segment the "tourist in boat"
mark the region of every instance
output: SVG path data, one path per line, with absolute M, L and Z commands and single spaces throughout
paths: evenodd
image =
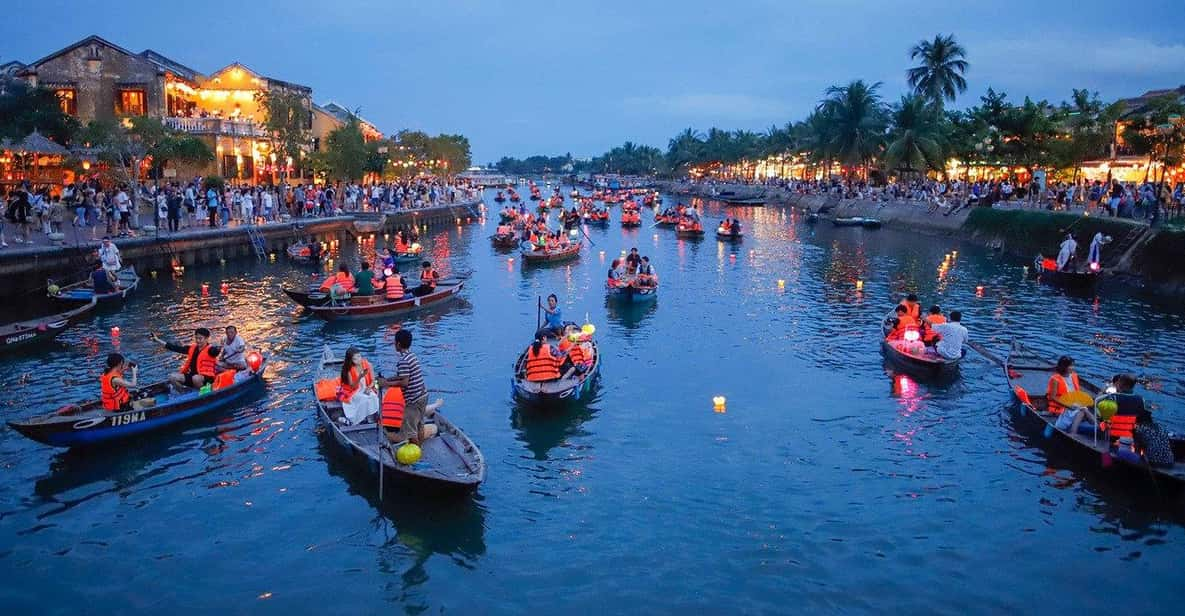
M 585 347 L 581 339 L 581 334 L 575 325 L 570 325 L 565 329 L 564 338 L 558 347 L 563 357 L 559 370 L 563 373 L 561 378 L 568 378 L 574 373 L 581 374 L 585 372 L 591 362 L 591 351 Z
M 932 314 L 926 318 L 928 322 L 933 323 L 930 328 L 937 337 L 935 349 L 938 355 L 947 360 L 953 360 L 961 358 L 964 352 L 963 347 L 968 338 L 968 331 L 961 323 L 961 311 L 951 311 L 949 320 L 937 323 L 930 321 L 930 316 L 934 316 L 933 311 L 939 307 L 935 306 L 931 309 Z M 941 310 L 937 314 L 941 319 Z
M 1170 434 L 1162 427 L 1155 423 L 1150 412 L 1144 411 L 1137 416 L 1135 425 L 1133 429 L 1133 442 L 1135 450 L 1143 453 L 1144 458 L 1150 466 L 1165 468 L 1172 467 L 1175 462 L 1174 454 L 1172 450 Z
M 204 385 L 213 381 L 216 374 L 217 348 L 209 346 L 210 331 L 205 327 L 195 329 L 193 343 L 189 345 L 182 345 L 165 341 L 158 334 L 153 333 L 150 338 L 155 342 L 170 351 L 187 356 L 176 372 L 169 375 L 168 380 L 177 387 L 185 386 L 199 389 Z
M 224 331 L 225 335 L 217 362 L 216 368 L 219 372 L 232 369 L 238 371 L 244 370 L 248 368 L 245 358 L 246 343 L 244 339 L 238 335 L 236 327 L 232 325 L 226 327 Z
M 355 287 L 354 282 L 354 278 L 350 273 L 348 265 L 343 263 L 339 265 L 338 272 L 326 279 L 319 288 L 324 292 L 329 292 L 338 297 L 344 296 L 353 292 Z
M 919 325 L 918 320 L 912 315 L 909 307 L 903 303 L 898 305 L 895 309 L 896 317 L 898 321 L 898 325 L 902 330 L 910 328 L 917 329 Z
M 730 231 L 732 235 L 740 235 L 741 231 L 741 224 L 738 219 L 732 219 L 730 226 Z
M 657 274 L 654 268 L 651 264 L 648 256 L 643 256 L 637 273 L 636 286 L 644 288 L 651 288 L 657 285 L 658 279 Z
M 1056 366 L 1047 383 L 1046 397 L 1048 412 L 1059 415 L 1067 408 L 1059 402 L 1060 398 L 1073 391 L 1081 391 L 1078 376 L 1073 369 L 1074 361 L 1070 356 L 1061 356 L 1058 360 Z
M 374 274 L 368 261 L 363 261 L 359 272 L 354 275 L 354 284 L 355 290 L 353 294 L 359 296 L 371 296 L 375 294 L 374 283 Z
M 413 295 L 418 296 L 428 295 L 434 291 L 440 277 L 438 272 L 434 269 L 429 261 L 425 261 L 421 263 L 420 281 L 420 285 L 412 291 Z
M 909 293 L 906 297 L 899 305 L 906 308 L 906 314 L 913 319 L 915 325 L 921 320 L 921 308 L 918 296 L 913 293 Z
M 558 380 L 561 375 L 559 370 L 561 359 L 550 344 L 550 333 L 542 332 L 536 336 L 534 341 L 527 351 L 524 366 L 525 373 L 524 378 L 531 382 L 545 382 Z
M 630 250 L 630 251 L 626 258 L 626 262 L 627 268 L 636 272 L 641 262 L 641 257 L 636 246 Z
M 105 269 L 100 263 L 91 274 L 92 290 L 94 295 L 103 295 L 113 293 L 118 290 L 118 280 L 113 271 Z
M 101 398 L 102 406 L 105 411 L 116 412 L 131 410 L 131 398 L 130 389 L 137 386 L 138 367 L 135 363 L 129 362 L 120 353 L 112 353 L 107 356 L 106 368 L 100 378 Z M 131 375 L 130 379 L 125 378 L 125 373 L 130 369 Z
M 607 272 L 607 286 L 612 288 L 616 287 L 623 286 L 622 275 L 620 269 L 621 263 L 621 259 L 614 259 L 611 263 L 611 265 Z
M 342 404 L 343 417 L 351 426 L 380 411 L 380 404 L 375 385 L 376 379 L 371 365 L 355 347 L 349 347 L 346 352 L 340 375 L 340 383 L 338 391 L 338 399 Z
M 417 356 L 411 350 L 413 339 L 411 332 L 406 329 L 400 329 L 395 336 L 395 344 L 398 357 L 395 378 L 379 380 L 384 387 L 396 387 L 400 389 L 405 400 L 398 441 L 405 440 L 418 444 L 424 439 L 432 437 L 432 431 L 422 429 L 427 406 L 428 392 Z
M 562 309 L 558 306 L 558 297 L 554 294 L 548 294 L 546 305 L 543 308 L 543 314 L 544 326 L 540 331 L 546 331 L 551 333 L 557 335 L 564 329 L 564 322 L 562 313 Z
M 1057 254 L 1056 264 L 1059 271 L 1068 271 L 1072 266 L 1077 247 L 1077 243 L 1072 234 L 1067 234 L 1066 239 L 1061 243 L 1058 255 Z
M 119 249 L 108 237 L 104 237 L 101 245 L 98 251 L 100 261 L 104 269 L 111 272 L 118 272 L 122 267 Z
M 384 295 L 386 300 L 390 302 L 401 300 L 405 294 L 405 290 L 402 278 L 398 271 L 389 268 L 384 272 L 385 276 L 383 284 Z
M 384 247 L 382 250 L 381 261 L 383 269 L 394 269 L 396 266 L 395 256 L 389 248 Z
M 922 320 L 920 324 L 922 328 L 923 341 L 928 346 L 933 346 L 939 337 L 933 328 L 934 325 L 946 323 L 947 319 L 942 315 L 940 306 L 935 305 L 930 308 L 929 313 Z

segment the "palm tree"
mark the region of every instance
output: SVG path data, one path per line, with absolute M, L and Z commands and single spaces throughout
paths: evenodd
M 907 79 L 916 94 L 922 96 L 938 108 L 942 107 L 944 100 L 954 101 L 957 95 L 966 90 L 967 84 L 963 76 L 969 66 L 966 60 L 966 50 L 954 39 L 953 35 L 936 35 L 932 41 L 921 41 L 910 50 L 910 58 L 919 60 L 920 64 L 907 70 Z
M 940 128 L 935 110 L 921 96 L 903 96 L 892 112 L 892 122 L 893 126 L 885 152 L 886 168 L 901 170 L 907 172 L 917 172 L 929 169 L 941 170 L 943 161 Z
M 667 155 L 668 163 L 673 172 L 677 172 L 687 166 L 702 162 L 704 146 L 704 135 L 692 128 L 687 128 L 674 138 L 669 141 Z
M 831 86 L 826 92 L 828 96 L 820 105 L 819 109 L 825 117 L 829 128 L 827 143 L 829 152 L 842 162 L 851 165 L 859 164 L 865 166 L 879 151 L 884 141 L 886 121 L 883 105 L 878 93 L 880 82 L 869 85 L 861 80 L 855 80 L 844 86 Z

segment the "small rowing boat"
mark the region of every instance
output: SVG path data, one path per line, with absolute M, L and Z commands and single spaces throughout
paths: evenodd
M 327 297 L 321 303 L 306 305 L 307 309 L 317 316 L 328 321 L 348 321 L 396 317 L 442 305 L 457 298 L 464 285 L 464 279 L 446 279 L 438 282 L 436 287 L 432 292 L 422 296 L 406 294 L 400 300 L 388 301 L 383 295 L 356 296 L 334 300 Z
M 6 352 L 28 347 L 54 339 L 58 335 L 72 324 L 87 314 L 96 306 L 96 301 L 92 301 L 82 306 L 69 311 L 35 319 L 7 324 L 0 327 L 0 353 Z
M 494 234 L 490 236 L 490 240 L 495 248 L 504 249 L 512 249 L 518 247 L 521 241 L 515 233 L 504 233 L 502 234 Z
M 920 339 L 920 332 L 913 340 L 908 339 L 910 331 L 906 331 L 907 339 L 902 341 L 892 341 L 888 340 L 896 314 L 895 310 L 890 312 L 882 321 L 881 349 L 884 355 L 894 366 L 918 378 L 938 380 L 951 378 L 957 375 L 962 357 L 948 360 L 930 349 L 926 349 Z M 967 355 L 964 348 L 962 356 Z M 910 346 L 916 347 L 911 351 Z
M 89 303 L 92 299 L 101 305 L 108 305 L 125 300 L 127 296 L 137 289 L 140 279 L 133 266 L 121 268 L 117 273 L 116 289 L 112 292 L 98 294 L 94 293 L 93 283 L 89 275 L 84 280 L 70 284 L 57 290 L 56 294 L 52 292 L 55 286 L 51 284 L 49 297 L 59 301 Z
M 701 225 L 688 225 L 680 224 L 676 230 L 676 236 L 680 238 L 689 239 L 701 239 L 706 235 Z
M 1013 403 L 1010 407 L 1015 418 L 1048 438 L 1056 435 L 1061 442 L 1072 444 L 1077 452 L 1086 454 L 1105 468 L 1128 469 L 1133 476 L 1153 477 L 1159 482 L 1179 488 L 1185 486 L 1185 439 L 1175 437 L 1170 441 L 1176 463 L 1170 467 L 1152 466 L 1136 455 L 1120 455 L 1110 433 L 1103 429 L 1096 430 L 1090 420 L 1084 420 L 1076 434 L 1056 428 L 1058 416 L 1047 410 L 1046 387 L 1056 364 L 1014 340 L 1003 366 Z M 1100 387 L 1080 377 L 1079 382 L 1082 390 L 1095 398 L 1102 392 Z
M 285 251 L 289 259 L 299 263 L 318 263 L 320 260 L 320 249 L 315 255 L 311 245 L 303 242 L 300 242 L 289 246 Z
M 154 431 L 200 415 L 224 408 L 242 400 L 261 386 L 267 361 L 260 356 L 256 370 L 239 370 L 231 384 L 221 388 L 195 390 L 186 388 L 176 393 L 167 381 L 140 387 L 134 395 L 131 410 L 113 412 L 104 410 L 100 399 L 67 406 L 53 412 L 18 421 L 9 421 L 8 425 L 26 437 L 44 444 L 59 447 L 72 447 L 97 445 Z M 94 387 L 98 390 L 98 378 Z
M 579 257 L 582 246 L 582 242 L 576 242 L 567 247 L 554 250 L 530 250 L 524 249 L 519 251 L 524 263 L 536 264 L 555 263 L 570 260 Z
M 400 463 L 394 453 L 402 443 L 390 443 L 378 424 L 343 425 L 341 403 L 334 400 L 325 401 L 317 400 L 318 416 L 329 432 L 335 445 L 356 464 L 374 475 L 381 477 L 384 484 L 405 492 L 456 493 L 464 494 L 474 491 L 485 478 L 486 464 L 480 450 L 467 435 L 438 412 L 439 403 L 429 404 L 430 414 L 425 419 L 425 424 L 435 424 L 437 435 L 420 442 L 421 458 L 410 465 Z M 339 379 L 342 359 L 336 359 L 330 349 L 325 347 L 314 382 L 314 392 L 317 383 L 327 379 Z
M 638 286 L 632 283 L 624 285 L 616 286 L 607 285 L 606 290 L 608 298 L 622 303 L 648 303 L 654 301 L 657 297 L 658 286 L 657 282 L 652 286 Z
M 679 216 L 672 216 L 656 215 L 654 220 L 655 220 L 654 226 L 659 227 L 674 227 L 678 224 Z
M 1038 254 L 1034 260 L 1033 268 L 1038 280 L 1043 283 L 1063 288 L 1070 291 L 1090 292 L 1095 289 L 1101 276 L 1101 270 L 1059 270 L 1055 260 Z
M 512 382 L 512 391 L 515 397 L 526 403 L 543 406 L 582 400 L 591 394 L 599 378 L 600 359 L 599 348 L 594 340 L 589 340 L 592 350 L 592 363 L 584 372 L 578 373 L 574 372 L 571 377 L 550 381 L 537 382 L 525 380 L 525 370 L 527 355 L 526 349 L 516 360 Z
M 726 230 L 719 226 L 716 231 L 717 240 L 729 242 L 738 242 L 743 240 L 744 234 L 740 232 L 735 232 L 730 230 Z

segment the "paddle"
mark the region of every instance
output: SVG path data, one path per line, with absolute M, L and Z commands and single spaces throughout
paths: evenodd
M 581 230 L 581 231 L 585 238 L 589 241 L 590 245 L 596 247 L 595 243 L 588 235 L 586 230 L 585 229 L 583 224 L 582 224 L 578 226 Z
M 541 297 L 537 295 L 537 321 L 536 332 L 541 328 L 541 312 L 542 310 Z
M 989 351 L 977 342 L 968 340 L 966 345 L 997 365 L 1002 365 L 1005 363 L 1001 359 Z

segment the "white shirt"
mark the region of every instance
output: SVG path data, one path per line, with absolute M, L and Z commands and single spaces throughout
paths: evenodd
M 962 355 L 963 347 L 968 337 L 968 330 L 958 322 L 948 322 L 932 326 L 932 330 L 942 337 L 936 344 L 936 349 L 941 356 L 947 359 L 959 359 Z
M 1061 245 L 1057 260 L 1057 265 L 1060 271 L 1068 261 L 1074 256 L 1077 246 L 1077 242 L 1072 238 L 1067 238 Z
M 118 271 L 121 267 L 119 248 L 112 242 L 105 245 L 101 245 L 99 249 L 100 260 L 103 265 L 104 269 L 111 271 Z
M 128 196 L 125 192 L 121 191 L 116 195 L 115 199 L 117 208 L 119 212 L 125 212 L 129 211 L 129 206 L 130 200 Z

